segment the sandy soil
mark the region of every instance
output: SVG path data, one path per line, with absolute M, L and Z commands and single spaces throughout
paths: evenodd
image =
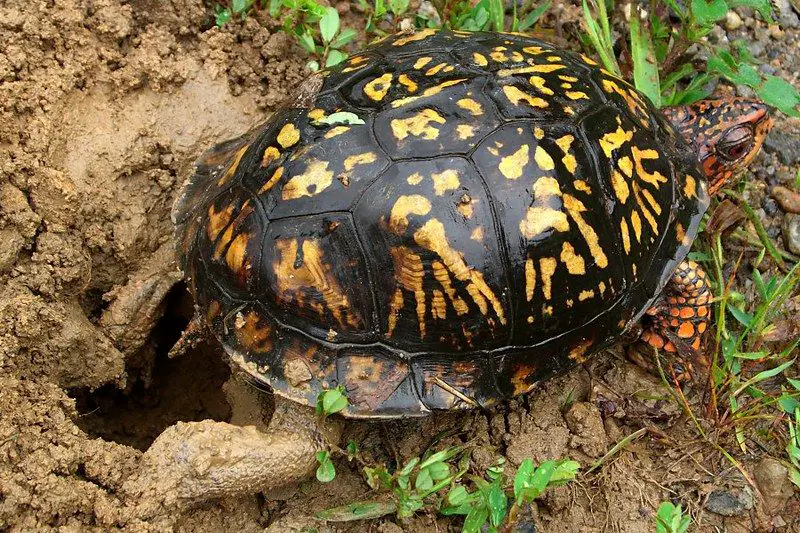
M 315 511 L 370 495 L 356 465 L 337 461 L 337 479 L 326 486 L 312 481 L 279 493 L 214 502 L 181 514 L 153 517 L 119 495 L 123 483 L 136 471 L 142 453 L 162 430 L 175 422 L 210 419 L 260 425 L 269 409 L 269 398 L 242 385 L 232 374 L 219 348 L 209 342 L 172 361 L 166 355 L 190 317 L 191 300 L 184 288 L 150 276 L 170 259 L 170 207 L 195 158 L 215 141 L 233 137 L 264 119 L 305 76 L 302 52 L 264 22 L 253 19 L 218 30 L 202 0 L 7 0 L 0 9 L 0 493 L 0 530 L 104 530 L 255 531 L 330 530 L 411 531 L 448 530 L 451 521 L 425 514 L 399 524 L 393 519 L 336 528 L 313 519 Z M 449 434 L 444 443 L 474 443 L 473 462 L 481 470 L 502 453 L 512 469 L 528 456 L 537 461 L 568 456 L 586 465 L 601 457 L 612 444 L 641 427 L 659 428 L 598 471 L 545 496 L 532 509 L 540 531 L 651 531 L 655 507 L 665 499 L 685 502 L 703 527 L 742 531 L 780 527 L 800 528 L 800 502 L 778 482 L 760 487 L 766 498 L 754 496 L 738 472 L 695 438 L 688 422 L 657 381 L 626 363 L 619 352 L 609 352 L 524 398 L 489 413 L 438 416 L 427 420 L 347 425 L 345 437 L 360 441 L 368 461 L 384 462 L 417 456 L 445 429 Z M 707 501 L 714 490 L 741 496 L 745 503 L 728 517 L 708 511 Z M 758 176 L 765 180 L 788 167 L 774 154 L 763 155 Z M 752 471 L 765 452 L 757 449 L 738 458 Z M 150 319 L 145 324 L 129 322 L 142 309 Z M 798 128 L 798 123 L 783 120 L 778 129 Z M 131 292 L 147 296 L 130 302 Z

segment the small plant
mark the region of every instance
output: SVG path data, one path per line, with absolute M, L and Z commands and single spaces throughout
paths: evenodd
M 347 397 L 345 396 L 343 387 L 341 385 L 334 389 L 324 390 L 318 397 L 316 405 L 316 412 L 318 416 L 326 417 L 344 410 L 349 404 Z M 331 459 L 331 455 L 328 450 L 316 452 L 316 458 L 319 465 L 316 471 L 316 478 L 321 482 L 326 483 L 332 481 L 336 476 L 335 468 Z M 353 456 L 357 450 L 355 443 L 353 443 Z M 348 444 L 348 453 L 351 449 L 350 443 Z
M 800 488 L 800 430 L 797 425 L 800 420 L 800 405 L 796 405 L 790 413 L 788 420 L 789 438 L 786 447 L 786 453 L 790 460 L 789 471 L 789 477 L 793 484 Z M 798 392 L 800 390 L 800 380 L 789 380 Z
M 690 517 L 683 514 L 680 504 L 676 506 L 670 502 L 662 502 L 658 508 L 656 518 L 656 533 L 684 533 L 687 531 L 691 521 Z
M 629 35 L 622 48 L 629 51 L 621 65 L 615 53 L 611 13 L 607 8 L 605 0 L 582 0 L 585 29 L 584 44 L 596 51 L 604 67 L 618 76 L 625 77 L 631 72 L 636 88 L 643 92 L 657 106 L 687 104 L 710 95 L 705 88 L 716 78 L 751 87 L 761 100 L 776 107 L 787 115 L 800 116 L 800 92 L 784 80 L 775 76 L 761 74 L 753 65 L 755 61 L 750 54 L 746 43 L 734 42 L 729 49 L 707 43 L 704 38 L 726 15 L 729 10 L 743 5 L 754 9 L 766 20 L 772 23 L 772 6 L 769 0 L 693 0 L 684 3 L 668 0 L 652 1 L 647 12 L 643 11 L 637 3 L 632 4 L 628 23 Z M 703 70 L 698 70 L 693 57 L 687 54 L 692 44 L 706 48 L 708 59 Z M 673 16 L 680 21 L 674 27 L 670 21 Z
M 466 476 L 470 466 L 470 458 L 465 449 L 457 446 L 424 456 L 413 458 L 392 474 L 384 466 L 364 467 L 364 473 L 369 486 L 379 492 L 391 494 L 390 501 L 358 502 L 319 513 L 318 518 L 330 521 L 345 521 L 375 518 L 394 513 L 400 518 L 409 517 L 427 505 L 445 516 L 460 515 L 465 517 L 462 531 L 466 533 L 478 532 L 486 525 L 489 532 L 496 532 L 503 523 L 513 523 L 523 506 L 528 505 L 547 489 L 564 484 L 575 478 L 580 464 L 570 460 L 548 461 L 535 468 L 529 458 L 521 464 L 510 488 L 504 473 L 506 459 L 499 457 L 486 471 L 483 476 Z

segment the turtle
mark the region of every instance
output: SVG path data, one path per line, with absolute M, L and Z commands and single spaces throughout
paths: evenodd
M 218 468 L 198 483 L 199 469 L 180 471 L 193 482 L 180 493 L 187 499 L 217 495 L 235 486 L 274 486 L 306 476 L 324 442 L 312 410 L 322 392 L 340 386 L 349 400 L 344 417 L 368 419 L 423 416 L 435 411 L 486 408 L 523 393 L 617 341 L 640 324 L 642 341 L 676 357 L 689 352 L 698 361 L 711 312 L 709 280 L 699 265 L 686 259 L 711 196 L 754 158 L 772 125 L 769 106 L 752 99 L 729 97 L 658 110 L 632 85 L 585 56 L 521 34 L 427 30 L 391 35 L 337 65 L 308 78 L 282 108 L 249 132 L 204 153 L 172 209 L 177 252 L 201 321 L 213 332 L 236 367 L 276 393 L 277 413 L 268 434 L 227 437 L 214 442 L 246 439 L 252 459 L 243 468 Z M 186 461 L 187 444 L 199 431 L 187 431 L 157 440 L 180 451 L 151 467 L 155 475 Z

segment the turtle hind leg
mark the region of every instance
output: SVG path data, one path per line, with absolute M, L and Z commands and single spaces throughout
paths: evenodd
M 701 267 L 695 261 L 683 260 L 678 267 L 665 288 L 662 299 L 648 311 L 643 321 L 644 327 L 641 338 L 646 343 L 660 351 L 670 354 L 669 364 L 671 372 L 679 381 L 691 377 L 695 369 L 704 375 L 710 369 L 710 363 L 702 352 L 704 335 L 710 322 L 712 292 L 708 277 Z

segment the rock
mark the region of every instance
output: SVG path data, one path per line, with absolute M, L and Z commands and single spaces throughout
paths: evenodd
M 764 144 L 764 148 L 767 152 L 777 154 L 780 161 L 786 165 L 793 166 L 800 162 L 800 136 L 790 131 L 783 131 L 776 128 L 765 140 Z
M 749 486 L 745 485 L 740 488 L 719 488 L 714 490 L 710 493 L 706 502 L 706 509 L 713 513 L 725 516 L 741 516 L 754 507 L 754 497 L 752 489 Z
M 784 243 L 789 251 L 794 254 L 800 254 L 800 215 L 794 214 L 788 214 L 784 219 L 781 230 L 783 237 Z
M 726 29 L 730 31 L 740 28 L 744 24 L 741 18 L 734 10 L 729 10 L 726 15 L 726 19 L 725 24 Z
M 793 487 L 788 475 L 788 469 L 777 460 L 770 457 L 764 457 L 754 469 L 754 475 L 756 483 L 764 499 L 764 503 L 765 509 L 768 514 L 774 514 L 784 507 L 793 493 Z
M 771 195 L 777 202 L 783 211 L 789 213 L 800 213 L 800 192 L 795 191 L 781 185 L 772 188 Z
M 785 28 L 800 28 L 800 18 L 791 4 L 789 0 L 773 0 L 775 6 L 779 12 L 778 19 L 781 26 Z
M 770 25 L 769 30 L 769 34 L 773 39 L 778 40 L 782 40 L 785 36 L 785 32 L 780 26 L 776 24 L 777 25 Z

